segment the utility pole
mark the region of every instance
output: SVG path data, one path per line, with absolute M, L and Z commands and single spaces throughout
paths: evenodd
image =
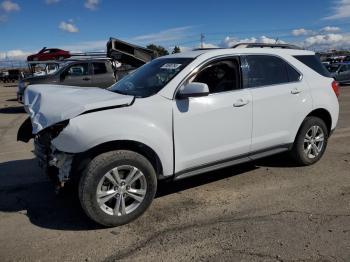
M 204 46 L 204 41 L 205 37 L 203 33 L 200 34 L 200 38 L 201 48 L 205 47 Z

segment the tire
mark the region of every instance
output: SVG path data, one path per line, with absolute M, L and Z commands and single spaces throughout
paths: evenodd
M 299 166 L 300 165 L 305 166 L 313 164 L 320 160 L 326 149 L 329 135 L 327 127 L 324 121 L 318 117 L 310 116 L 311 117 L 306 117 L 301 126 L 296 137 L 291 153 L 293 158 Z M 321 139 L 323 136 L 323 140 Z
M 156 173 L 152 165 L 144 156 L 132 151 L 121 150 L 104 153 L 95 157 L 88 165 L 84 171 L 79 182 L 79 197 L 82 207 L 86 213 L 91 219 L 100 224 L 108 227 L 119 226 L 130 222 L 142 215 L 150 205 L 155 195 L 157 187 L 157 180 Z M 132 178 L 139 177 L 135 182 L 128 176 L 133 174 Z

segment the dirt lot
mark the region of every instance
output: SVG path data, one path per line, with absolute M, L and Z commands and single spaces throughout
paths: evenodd
M 31 152 L 33 145 L 16 142 L 17 129 L 26 116 L 22 108 L 15 100 L 15 87 L 0 87 L 0 261 L 112 261 L 122 259 L 133 261 L 160 261 L 215 260 L 244 261 L 350 261 L 350 87 L 342 87 L 340 123 L 337 130 L 331 138 L 326 153 L 320 162 L 311 167 L 294 167 L 281 156 L 277 156 L 251 163 L 206 174 L 171 184 L 161 184 L 157 197 L 148 211 L 140 218 L 131 224 L 117 228 L 100 228 L 86 218 L 75 195 L 56 196 L 51 185 L 41 173 Z

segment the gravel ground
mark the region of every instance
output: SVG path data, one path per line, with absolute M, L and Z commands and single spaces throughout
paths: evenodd
M 31 152 L 33 145 L 16 142 L 17 129 L 26 117 L 22 108 L 15 100 L 16 87 L 0 85 L 0 261 L 113 261 L 117 260 L 138 261 L 186 261 L 190 260 L 223 261 L 350 261 L 350 87 L 343 87 L 341 98 L 341 114 L 337 130 L 331 138 L 326 153 L 321 161 L 311 167 L 295 167 L 283 156 L 275 156 L 252 163 L 233 167 L 172 183 L 161 183 L 156 198 L 148 211 L 136 221 L 118 228 L 102 228 L 91 222 L 83 213 L 75 194 L 56 196 L 52 186 L 42 174 Z

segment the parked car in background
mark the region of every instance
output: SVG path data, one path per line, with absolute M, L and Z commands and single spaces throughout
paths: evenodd
M 9 69 L 9 70 L 2 72 L 1 71 L 0 80 L 5 83 L 14 82 L 20 80 L 23 74 L 19 69 Z
M 350 56 L 346 56 L 343 60 L 343 62 L 350 62 Z
M 327 68 L 329 71 L 331 75 L 338 83 L 343 84 L 350 83 L 350 63 L 336 63 L 334 64 L 328 65 Z
M 0 81 L 2 82 L 6 82 L 6 79 L 8 75 L 8 71 L 4 71 L 0 72 Z
M 136 219 L 149 207 L 156 193 L 158 181 L 162 179 L 176 180 L 279 153 L 289 151 L 298 165 L 311 165 L 320 160 L 326 149 L 328 139 L 337 125 L 339 110 L 338 97 L 339 93 L 337 84 L 312 51 L 272 48 L 254 48 L 201 50 L 161 57 L 144 65 L 106 90 L 96 88 L 86 89 L 50 85 L 42 86 L 30 86 L 25 93 L 25 107 L 30 116 L 19 128 L 17 139 L 26 142 L 34 138 L 34 152 L 46 173 L 57 180 L 59 187 L 73 181 L 78 182 L 80 203 L 87 215 L 96 222 L 106 226 L 118 226 Z M 69 71 L 81 73 L 81 65 L 71 65 Z
M 72 61 L 68 61 L 61 66 L 58 70 L 41 76 L 37 76 L 29 77 L 24 79 L 19 82 L 17 96 L 17 100 L 22 103 L 24 91 L 28 85 L 41 84 L 52 84 L 72 86 L 89 87 L 95 87 L 106 88 L 110 86 L 116 82 L 114 71 L 110 59 L 104 58 L 98 58 L 96 59 L 78 60 Z
M 60 49 L 54 48 L 47 48 L 45 47 L 36 54 L 31 55 L 27 57 L 27 61 L 39 61 L 58 60 L 62 60 L 71 57 L 70 53 L 71 52 Z

